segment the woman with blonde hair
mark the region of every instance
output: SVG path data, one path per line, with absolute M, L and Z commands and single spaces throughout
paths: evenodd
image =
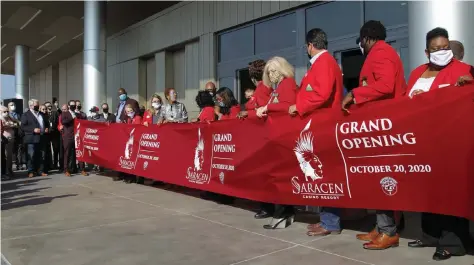
M 162 102 L 162 98 L 156 93 L 154 93 L 151 97 L 149 103 L 149 107 L 145 112 L 143 118 L 143 124 L 144 126 L 148 126 L 150 124 L 157 124 L 161 116 Z
M 273 89 L 267 104 L 261 107 L 257 108 L 257 116 L 261 118 L 268 115 L 268 113 L 287 113 L 289 107 L 296 103 L 297 86 L 294 77 L 294 67 L 285 59 L 281 57 L 273 57 L 266 63 L 263 73 L 263 81 L 264 85 Z M 295 212 L 293 206 L 283 205 L 274 205 L 274 208 L 272 212 L 273 217 L 269 224 L 264 225 L 264 229 L 271 229 L 286 228 L 293 223 Z
M 13 149 L 14 145 L 15 135 L 14 129 L 19 127 L 19 121 L 15 119 L 10 116 L 8 108 L 4 106 L 0 106 L 0 119 L 2 130 L 2 138 L 6 139 L 6 143 L 1 142 L 5 149 L 6 167 L 5 172 L 8 178 L 13 178 L 13 170 L 12 166 L 13 160 Z
M 288 108 L 296 102 L 297 85 L 294 79 L 294 67 L 285 59 L 281 57 L 274 57 L 269 60 L 265 66 L 262 79 L 265 86 L 274 88 L 267 104 L 257 109 L 257 117 L 265 117 L 268 113 L 283 112 L 287 112 Z

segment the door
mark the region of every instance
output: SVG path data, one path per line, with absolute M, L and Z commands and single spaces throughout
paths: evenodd
M 400 57 L 402 61 L 404 69 L 404 74 L 406 82 L 407 81 L 410 74 L 411 70 L 409 66 L 409 53 L 408 42 L 408 38 L 401 38 L 403 39 L 398 39 L 394 41 L 389 43 L 396 50 Z
M 343 74 L 343 79 L 344 91 L 345 93 L 359 86 L 359 77 L 365 57 L 361 53 L 360 49 L 347 49 L 349 50 L 337 51 L 334 53 L 334 57 L 340 66 Z
M 245 92 L 248 88 L 252 88 L 254 89 L 256 88 L 252 81 L 250 77 L 248 68 L 244 68 L 236 71 L 237 77 L 237 91 L 235 91 L 235 96 L 238 101 L 241 105 L 246 105 L 244 104 L 248 101 L 245 97 Z

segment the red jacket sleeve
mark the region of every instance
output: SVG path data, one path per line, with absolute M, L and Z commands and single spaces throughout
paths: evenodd
M 289 107 L 295 103 L 296 99 L 296 81 L 292 78 L 284 78 L 280 83 L 276 90 L 278 94 L 278 103 L 274 103 L 270 102 L 267 107 L 268 113 L 275 112 L 288 112 Z
M 395 83 L 396 63 L 390 55 L 387 51 L 383 50 L 375 50 L 373 56 L 372 60 L 370 61 L 374 76 L 375 82 L 366 86 L 358 87 L 352 90 L 355 99 L 355 103 L 358 104 L 370 101 L 376 100 L 386 95 L 394 92 Z
M 255 109 L 257 103 L 256 102 L 256 98 L 254 97 L 252 97 L 246 102 L 245 107 L 246 111 L 252 110 Z
M 148 123 L 148 125 L 152 124 L 153 115 L 149 112 L 151 111 L 146 110 L 148 111 L 145 111 L 144 116 L 142 120 L 143 124 L 146 122 Z
M 210 122 L 215 121 L 215 116 L 214 107 L 205 107 L 202 111 L 200 115 L 199 116 L 199 121 L 202 122 Z
M 333 92 L 334 85 L 335 79 L 335 73 L 333 65 L 331 65 L 329 60 L 325 60 L 324 63 L 316 62 L 317 66 L 314 70 L 315 73 L 311 73 L 311 76 L 308 75 L 310 88 L 308 86 L 304 87 L 301 87 L 297 97 L 296 104 L 296 108 L 300 117 L 319 108 L 329 100 Z
M 132 123 L 133 124 L 140 124 L 141 126 L 142 122 L 142 117 L 138 115 L 137 115 L 133 118 Z

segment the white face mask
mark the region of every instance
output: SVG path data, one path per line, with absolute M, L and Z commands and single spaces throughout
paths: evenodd
M 14 105 L 10 106 L 9 107 L 10 111 L 15 111 L 16 110 L 16 106 Z
M 92 117 L 96 117 L 97 115 L 97 113 L 96 112 L 92 112 L 91 115 Z
M 134 112 L 131 112 L 127 114 L 130 118 L 133 118 L 135 114 Z
M 450 63 L 452 61 L 453 57 L 453 55 L 452 50 L 438 50 L 438 51 L 430 53 L 430 62 L 435 65 L 443 67 Z
M 359 47 L 360 49 L 362 54 L 364 55 L 364 49 L 361 45 L 361 43 L 359 43 Z
M 156 102 L 154 102 L 153 101 L 152 106 L 154 109 L 159 109 L 161 106 L 161 104 Z

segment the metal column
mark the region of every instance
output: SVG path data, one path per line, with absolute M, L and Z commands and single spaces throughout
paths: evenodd
M 84 50 L 83 54 L 84 62 L 84 102 L 83 104 L 85 112 L 93 106 L 99 106 L 105 101 L 106 93 L 106 88 L 105 84 L 106 76 L 106 1 L 84 1 Z
M 15 48 L 15 80 L 16 94 L 16 98 L 23 99 L 23 108 L 26 108 L 29 98 L 29 47 L 22 45 L 17 45 Z

